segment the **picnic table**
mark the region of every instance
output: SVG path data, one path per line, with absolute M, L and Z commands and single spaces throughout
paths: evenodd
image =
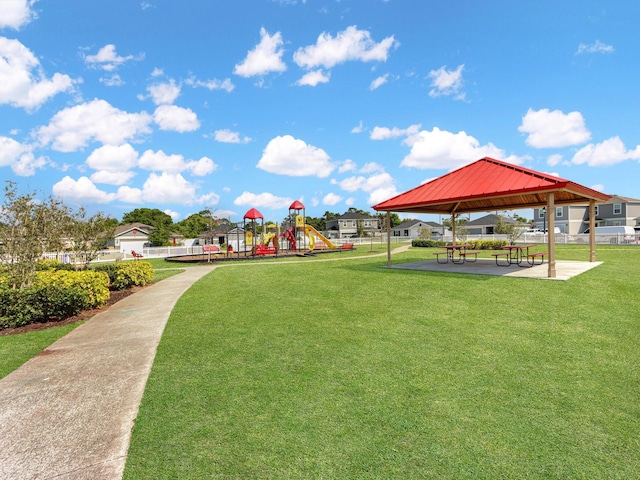
M 442 252 L 435 252 L 437 262 L 443 264 L 449 263 L 449 261 L 455 264 L 460 264 L 466 261 L 473 262 L 477 261 L 477 254 L 480 252 L 469 250 L 474 246 L 466 244 L 457 244 L 453 245 L 447 245 L 443 247 L 446 251 Z M 446 259 L 444 261 L 439 260 L 442 255 Z M 473 255 L 473 261 L 468 259 Z
M 523 245 L 507 245 L 500 248 L 505 252 L 495 253 L 491 254 L 495 258 L 497 266 L 509 266 L 514 264 L 527 267 L 542 263 L 547 252 L 530 253 L 528 249 L 539 246 L 536 244 L 525 244 Z M 504 256 L 504 262 L 500 264 L 499 259 Z M 536 258 L 541 258 L 540 262 L 536 263 Z

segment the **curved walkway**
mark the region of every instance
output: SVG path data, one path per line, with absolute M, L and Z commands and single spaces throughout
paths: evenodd
M 221 265 L 208 265 L 189 269 L 127 297 L 72 331 L 0 381 L 0 479 L 113 480 L 122 478 L 132 429 L 161 336 L 172 309 L 179 298 L 194 282 Z M 324 261 L 340 261 L 385 256 L 386 253 L 344 258 L 301 260 L 295 262 Z M 409 246 L 400 246 L 391 253 L 406 251 Z
M 0 479 L 106 479 L 122 478 L 132 428 L 161 335 L 176 301 L 197 280 L 213 270 L 216 266 L 205 266 L 186 270 L 127 297 L 74 330 L 0 381 Z

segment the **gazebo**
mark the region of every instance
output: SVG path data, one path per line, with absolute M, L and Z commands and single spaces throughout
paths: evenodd
M 556 205 L 589 203 L 589 238 L 590 250 L 589 261 L 595 261 L 595 204 L 607 201 L 611 196 L 562 178 L 540 172 L 491 158 L 486 157 L 474 162 L 373 206 L 374 210 L 387 212 L 386 223 L 389 232 L 391 212 L 442 214 L 450 214 L 452 218 L 453 234 L 453 241 L 456 242 L 455 218 L 457 214 L 503 210 L 513 210 L 538 207 L 546 207 L 547 212 L 554 213 Z M 548 277 L 556 278 L 555 235 L 551 233 L 548 236 Z M 555 232 L 555 215 L 548 214 L 548 232 Z M 391 266 L 390 243 L 390 235 L 388 235 L 387 250 L 387 263 Z

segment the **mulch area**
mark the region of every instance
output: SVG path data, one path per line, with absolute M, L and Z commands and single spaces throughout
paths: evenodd
M 37 323 L 19 327 L 0 330 L 0 336 L 10 335 L 43 330 L 58 326 L 65 325 L 87 320 L 98 314 L 107 310 L 119 301 L 138 291 L 151 285 L 152 283 L 145 286 L 135 286 L 125 290 L 119 291 L 111 291 L 109 300 L 102 307 L 83 311 L 74 316 L 58 321 L 53 321 L 45 323 Z

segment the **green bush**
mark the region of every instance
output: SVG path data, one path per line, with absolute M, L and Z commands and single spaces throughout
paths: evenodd
M 508 242 L 504 240 L 469 240 L 471 241 L 459 242 L 457 243 L 464 243 L 471 246 L 472 249 L 477 250 L 496 250 L 503 246 L 508 245 Z M 430 248 L 441 247 L 450 244 L 450 242 L 422 239 L 412 240 L 412 247 L 432 247 Z
M 73 264 L 67 263 L 62 263 L 56 260 L 40 260 L 36 265 L 36 271 L 58 270 L 75 271 L 78 269 Z
M 0 329 L 18 327 L 34 323 L 43 323 L 54 320 L 61 320 L 74 315 L 87 308 L 89 301 L 89 294 L 80 287 L 48 283 L 21 290 L 11 289 L 0 289 Z
M 35 287 L 53 285 L 59 285 L 71 288 L 78 288 L 86 293 L 87 302 L 84 308 L 94 308 L 102 306 L 110 298 L 109 285 L 109 278 L 106 273 L 88 270 L 78 271 L 54 270 L 49 270 L 45 271 L 40 271 L 36 273 Z
M 412 247 L 426 247 L 430 248 L 437 247 L 441 247 L 447 245 L 447 242 L 441 241 L 442 240 L 422 239 L 416 239 L 412 240 Z
M 112 264 L 106 264 L 95 267 L 95 271 L 104 272 L 109 276 L 110 282 L 110 288 L 113 290 L 122 290 L 134 286 L 142 286 L 148 284 L 153 278 L 153 268 L 151 264 L 145 261 L 131 261 L 129 262 L 120 262 Z

